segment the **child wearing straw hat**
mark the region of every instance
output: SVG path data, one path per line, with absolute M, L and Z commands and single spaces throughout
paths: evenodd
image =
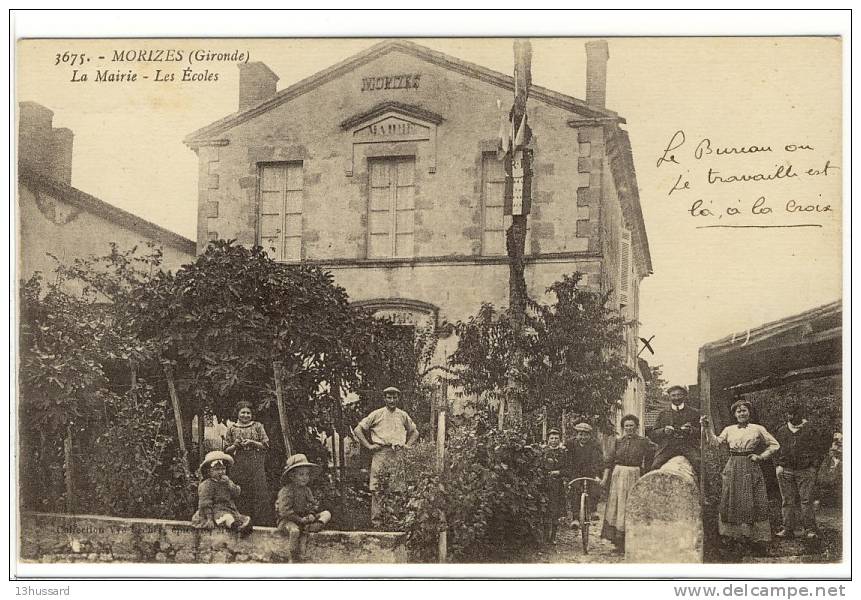
M 234 460 L 231 456 L 220 451 L 213 451 L 207 453 L 197 472 L 202 479 L 198 489 L 198 509 L 192 519 L 192 525 L 197 528 L 204 529 L 212 529 L 218 527 L 222 527 L 243 533 L 251 533 L 251 516 L 239 514 L 234 499 L 240 495 L 242 489 L 230 479 L 227 474 L 228 465 L 232 465 Z
M 312 476 L 312 471 L 319 466 L 309 462 L 304 454 L 296 454 L 289 457 L 281 476 L 282 487 L 279 492 L 275 506 L 278 520 L 277 529 L 283 534 L 288 536 L 288 547 L 292 562 L 302 562 L 307 544 L 307 534 L 321 531 L 332 517 L 329 511 L 320 511 L 312 492 L 308 485 Z

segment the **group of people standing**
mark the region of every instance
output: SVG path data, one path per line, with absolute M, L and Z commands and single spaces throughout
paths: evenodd
M 548 441 L 544 450 L 545 468 L 548 473 L 548 505 L 545 535 L 549 541 L 555 542 L 559 520 L 567 508 L 565 483 L 580 478 L 590 478 L 608 493 L 601 536 L 612 542 L 619 552 L 624 550 L 625 516 L 628 494 L 642 474 L 651 466 L 656 446 L 646 438 L 638 434 L 639 420 L 635 415 L 625 415 L 621 421 L 623 436 L 613 440 L 606 456 L 593 436 L 593 426 L 584 422 L 574 425 L 575 437 L 565 446 L 561 445 L 561 433 L 555 429 L 548 431 Z M 599 494 L 595 493 L 589 495 L 589 509 L 591 519 L 598 519 L 596 512 Z M 572 516 L 571 523 L 572 527 L 588 526 Z
M 814 540 L 818 535 L 813 494 L 819 465 L 825 453 L 822 441 L 830 442 L 828 435 L 808 425 L 802 405 L 794 404 L 788 410 L 785 422 L 773 436 L 764 426 L 751 422 L 751 401 L 741 398 L 730 407 L 736 422 L 715 435 L 707 418 L 687 404 L 687 389 L 674 385 L 668 391 L 670 406 L 659 414 L 648 438 L 639 434 L 639 419 L 632 414 L 621 418 L 622 436 L 612 439 L 605 457 L 596 442 L 591 440 L 591 427 L 583 422 L 575 427 L 575 439 L 565 447 L 557 430 L 550 430 L 545 451 L 545 467 L 550 479 L 547 535 L 552 541 L 556 536 L 556 524 L 566 508 L 562 478 L 592 477 L 608 493 L 601 535 L 612 542 L 619 552 L 624 550 L 626 509 L 628 496 L 635 483 L 645 472 L 660 468 L 676 457 L 684 457 L 695 477 L 702 468 L 700 450 L 703 430 L 706 444 L 727 447 L 730 456 L 722 472 L 718 530 L 724 545 L 747 544 L 757 554 L 767 554 L 767 545 L 772 538 L 765 479 L 759 463 L 773 458 L 782 501 L 782 527 L 774 534 L 778 538 L 788 539 L 798 536 Z
M 266 460 L 270 447 L 268 436 L 262 423 L 254 420 L 252 403 L 245 401 L 236 404 L 236 421 L 229 425 L 224 436 L 224 448 L 207 453 L 198 470 L 201 481 L 198 488 L 198 509 L 192 519 L 193 526 L 203 529 L 222 527 L 246 534 L 251 531 L 252 523 L 275 523 L 279 531 L 288 536 L 291 559 L 299 561 L 303 555 L 308 533 L 320 531 L 332 517 L 330 512 L 319 508 L 309 485 L 318 465 L 309 462 L 305 454 L 295 454 L 287 458 L 281 477 L 281 488 L 275 502 L 271 501 L 266 473 Z M 378 522 L 380 514 L 379 481 L 381 472 L 392 462 L 399 448 L 411 446 L 418 439 L 418 429 L 409 415 L 398 407 L 401 391 L 394 386 L 383 390 L 385 405 L 366 416 L 353 431 L 361 444 L 372 453 L 369 486 L 372 492 L 372 521 Z M 403 482 L 393 481 L 395 487 Z

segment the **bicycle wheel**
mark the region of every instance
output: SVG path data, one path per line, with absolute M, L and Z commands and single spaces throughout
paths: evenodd
M 581 526 L 581 531 L 582 545 L 584 553 L 588 553 L 588 545 L 590 525 L 590 520 L 591 514 L 589 510 L 588 494 L 585 492 L 581 494 L 580 503 L 580 509 L 579 514 Z

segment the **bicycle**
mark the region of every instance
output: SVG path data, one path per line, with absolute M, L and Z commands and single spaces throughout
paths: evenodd
M 575 483 L 582 481 L 582 490 L 580 495 L 579 514 L 582 546 L 584 553 L 588 554 L 588 549 L 589 533 L 591 522 L 591 513 L 589 499 L 589 487 L 587 482 L 600 483 L 601 479 L 590 477 L 580 477 L 567 482 L 566 487 L 570 490 Z

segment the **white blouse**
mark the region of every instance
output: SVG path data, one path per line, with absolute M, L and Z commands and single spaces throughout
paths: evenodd
M 761 459 L 767 459 L 779 449 L 780 445 L 776 439 L 762 426 L 757 424 L 750 423 L 741 428 L 738 424 L 725 427 L 719 436 L 713 437 L 714 442 L 727 444 L 731 451 L 752 451 L 761 443 L 765 443 L 765 450 L 759 454 Z

